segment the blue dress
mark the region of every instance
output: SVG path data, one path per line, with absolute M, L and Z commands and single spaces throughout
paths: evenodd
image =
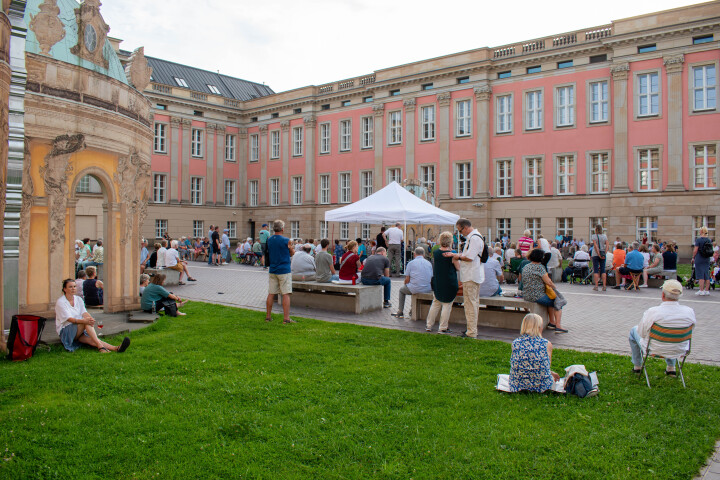
M 553 382 L 550 366 L 550 361 L 547 350 L 548 340 L 541 337 L 534 337 L 524 334 L 512 342 L 511 369 L 509 377 L 509 386 L 511 391 L 516 392 L 524 390 L 534 392 L 543 392 L 551 387 Z

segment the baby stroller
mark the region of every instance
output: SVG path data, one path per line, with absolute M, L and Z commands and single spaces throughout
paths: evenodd
M 577 280 L 581 284 L 587 285 L 592 283 L 592 272 L 588 265 L 579 265 L 575 264 L 570 278 L 570 283 L 575 284 Z

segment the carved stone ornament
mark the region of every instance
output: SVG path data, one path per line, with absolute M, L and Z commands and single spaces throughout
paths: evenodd
M 377 117 L 381 117 L 384 115 L 384 111 L 385 105 L 383 104 L 377 104 L 372 106 L 373 114 L 373 115 Z
M 663 64 L 665 65 L 666 71 L 669 74 L 682 72 L 683 68 L 684 59 L 684 55 L 681 54 L 676 56 L 668 57 L 663 58 Z
M 491 86 L 486 84 L 487 85 L 482 85 L 474 87 L 474 93 L 477 100 L 489 100 L 491 96 L 492 92 Z
M 206 130 L 212 131 L 214 132 L 218 127 L 218 125 L 213 123 L 206 123 Z
M 192 121 L 188 119 L 181 119 L 181 122 L 180 122 L 183 129 L 189 129 L 191 126 L 192 125 Z
M 123 156 L 118 159 L 118 169 L 114 179 L 119 188 L 120 199 L 126 208 L 125 217 L 125 229 L 120 240 L 122 244 L 128 243 L 135 233 L 139 238 L 139 233 L 134 230 L 134 219 L 138 218 L 138 228 L 142 225 L 147 215 L 147 206 L 151 188 L 151 170 L 149 162 L 143 161 L 135 149 L 131 148 L 129 156 Z
M 53 149 L 45 158 L 45 163 L 40 169 L 40 174 L 43 179 L 48 205 L 50 235 L 49 242 L 50 253 L 54 252 L 57 247 L 65 243 L 65 224 L 67 203 L 69 195 L 68 176 L 73 170 L 73 166 L 69 161 L 70 155 L 85 148 L 85 143 L 83 134 L 79 134 L 71 136 L 65 135 L 57 137 L 53 142 Z
M 30 213 L 33 202 L 34 186 L 31 174 L 31 160 L 28 142 L 26 137 L 25 141 L 22 180 L 22 195 L 20 215 L 20 230 L 19 235 L 20 241 L 20 245 L 27 245 L 28 236 L 30 228 Z
M 248 129 L 246 128 L 239 128 L 239 138 L 243 139 L 247 139 L 248 133 Z M 267 132 L 267 129 L 266 130 Z
M 46 0 L 39 6 L 40 12 L 34 16 L 30 16 L 31 20 L 29 24 L 29 28 L 35 35 L 40 47 L 41 54 L 49 56 L 49 52 L 54 45 L 64 38 L 66 34 L 63 23 L 59 19 L 60 10 L 57 4 L 57 0 Z
M 303 120 L 306 127 L 309 128 L 315 128 L 316 126 L 316 117 L 312 115 L 308 116 L 305 116 Z
M 0 143 L 0 159 L 3 163 L 0 167 L 0 212 L 5 212 L 6 200 L 6 174 L 8 154 L 8 142 L 6 141 Z M 0 106 L 0 134 L 2 138 L 7 139 L 9 134 L 8 109 L 6 105 L 3 102 Z
M 403 101 L 403 105 L 405 109 L 406 112 L 411 112 L 415 110 L 416 104 L 416 99 L 414 98 L 408 98 Z
M 282 131 L 286 131 L 285 132 L 289 130 L 290 125 L 289 121 L 285 120 L 287 121 L 282 121 L 280 124 Z
M 151 76 L 153 71 L 144 55 L 144 47 L 139 47 L 138 49 L 134 50 L 129 59 L 128 65 L 126 67 L 125 72 L 132 85 L 140 92 L 144 91 L 151 81 Z
M 268 131 L 268 125 L 266 124 L 259 126 L 259 131 L 262 136 L 266 136 Z M 247 129 L 246 132 L 247 134 Z
M 627 79 L 629 74 L 630 68 L 629 63 L 621 63 L 617 64 L 611 65 L 610 70 L 612 76 L 614 80 L 623 80 Z
M 100 0 L 85 0 L 75 11 L 76 21 L 78 28 L 78 44 L 71 48 L 72 53 L 93 63 L 107 69 L 109 65 L 108 61 L 105 57 L 103 52 L 107 37 L 110 28 L 105 22 L 100 13 L 100 8 L 101 4 Z
M 437 100 L 441 107 L 442 106 L 448 106 L 450 103 L 451 99 L 451 95 L 449 92 L 445 92 L 437 95 Z
M 177 117 L 171 117 L 170 120 L 171 125 L 175 127 L 179 126 L 181 123 L 181 118 Z

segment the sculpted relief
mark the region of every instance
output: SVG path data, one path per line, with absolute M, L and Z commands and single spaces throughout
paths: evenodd
M 41 54 L 49 56 L 51 47 L 64 38 L 66 34 L 64 28 L 63 24 L 58 17 L 60 13 L 60 9 L 57 5 L 57 0 L 46 0 L 39 6 L 40 12 L 36 15 L 31 17 L 29 28 L 34 34 L 40 46 Z
M 133 233 L 133 219 L 138 216 L 138 227 L 143 223 L 147 215 L 147 207 L 151 186 L 151 171 L 149 162 L 142 160 L 137 151 L 133 148 L 128 156 L 120 157 L 118 163 L 118 170 L 114 179 L 118 186 L 121 202 L 126 205 L 127 210 L 125 218 L 125 231 L 121 238 L 121 243 L 125 244 L 130 240 Z
M 71 52 L 76 55 L 104 68 L 108 68 L 109 62 L 105 57 L 103 52 L 107 37 L 110 28 L 105 22 L 100 13 L 101 2 L 98 0 L 85 0 L 75 11 L 76 20 L 78 29 L 78 43 L 71 48 Z
M 150 82 L 152 73 L 152 69 L 149 65 L 147 60 L 144 55 L 144 47 L 140 47 L 131 54 L 126 71 L 126 75 L 134 87 L 141 92 L 147 87 Z

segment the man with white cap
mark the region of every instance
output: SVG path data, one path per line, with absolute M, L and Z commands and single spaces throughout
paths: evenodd
M 684 305 L 680 305 L 678 301 L 683 291 L 682 286 L 677 280 L 668 280 L 663 283 L 661 298 L 663 302 L 658 306 L 652 307 L 645 311 L 642 319 L 639 324 L 631 329 L 629 339 L 632 355 L 633 369 L 634 373 L 640 373 L 642 369 L 643 356 L 646 349 L 652 325 L 656 323 L 660 326 L 672 328 L 685 328 L 696 323 L 696 319 L 693 309 Z M 667 375 L 676 376 L 675 365 L 677 359 L 668 357 L 679 357 L 686 351 L 688 346 L 688 341 L 679 343 L 653 343 L 652 352 L 666 357 Z

